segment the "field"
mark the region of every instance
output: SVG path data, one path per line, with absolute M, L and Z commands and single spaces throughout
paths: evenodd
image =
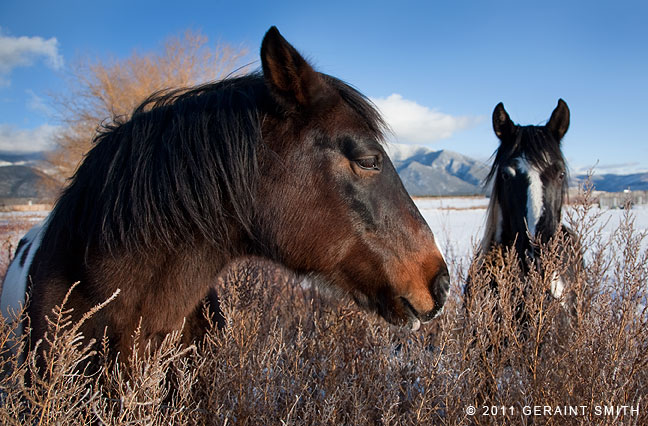
M 463 266 L 472 259 L 475 245 L 479 245 L 484 229 L 484 224 L 488 199 L 483 197 L 447 198 L 419 198 L 415 200 L 416 204 L 437 238 L 437 243 L 447 257 L 452 257 Z M 601 209 L 592 205 L 588 210 L 588 217 L 596 218 L 597 230 L 602 240 L 609 241 L 622 223 L 626 212 L 622 209 Z M 638 234 L 648 232 L 648 204 L 633 206 L 631 211 L 635 230 Z M 573 206 L 567 206 L 564 213 L 566 220 L 571 215 L 577 214 Z M 641 245 L 642 250 L 648 250 L 648 239 L 643 239 Z M 610 255 L 615 256 L 611 251 Z
M 56 343 L 46 355 L 48 374 L 32 374 L 33 383 L 24 383 L 25 372 L 35 370 L 33 356 L 22 366 L 5 351 L 0 382 L 0 423 L 5 424 L 350 424 L 648 424 L 648 312 L 646 305 L 648 274 L 648 209 L 641 205 L 629 210 L 598 210 L 585 196 L 566 210 L 565 219 L 582 237 L 586 267 L 579 270 L 574 289 L 579 298 L 575 320 L 566 322 L 558 301 L 546 299 L 548 281 L 539 273 L 522 282 L 511 262 L 493 272 L 506 284 L 497 298 L 489 291 L 487 274 L 469 268 L 475 247 L 482 235 L 486 198 L 432 198 L 415 200 L 444 253 L 452 272 L 452 295 L 442 317 L 416 333 L 403 332 L 356 308 L 351 301 L 312 287 L 275 264 L 242 262 L 227 270 L 218 282 L 227 324 L 223 330 L 211 330 L 204 341 L 188 347 L 182 346 L 178 334 L 171 334 L 159 349 L 141 350 L 124 364 L 106 362 L 100 372 L 79 371 L 78 365 L 92 351 L 75 333 L 74 324 L 65 323 L 65 310 L 52 317 L 51 340 Z M 19 236 L 47 213 L 0 213 L 1 277 Z M 512 307 L 521 299 L 532 313 L 525 338 L 521 338 Z M 468 275 L 476 287 L 475 297 L 464 310 L 461 289 Z M 0 339 L 5 340 L 11 331 L 10 323 L 0 331 Z M 99 359 L 112 359 L 102 348 Z M 556 247 L 546 246 L 547 259 Z M 548 269 L 561 267 L 548 261 Z

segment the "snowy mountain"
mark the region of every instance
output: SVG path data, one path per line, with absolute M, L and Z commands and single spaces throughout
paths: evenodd
M 608 192 L 620 192 L 626 189 L 637 190 L 648 190 L 648 173 L 636 173 L 634 174 L 623 175 L 613 174 L 594 174 L 592 177 L 592 181 L 596 190 Z M 570 186 L 575 186 L 585 181 L 588 175 L 581 174 L 576 176 L 572 176 Z
M 426 196 L 488 194 L 490 189 L 484 188 L 483 184 L 491 165 L 448 150 L 435 151 L 428 148 L 418 146 L 397 144 L 388 144 L 386 149 L 400 176 L 408 192 L 413 196 Z M 648 173 L 620 174 L 595 174 L 592 178 L 595 190 L 609 192 L 620 192 L 626 189 L 637 190 L 648 190 Z M 584 174 L 579 173 L 570 176 L 570 186 L 574 187 L 582 183 L 588 177 Z
M 413 196 L 472 195 L 485 193 L 483 183 L 489 171 L 488 165 L 484 163 L 454 152 L 446 150 L 434 151 L 428 148 L 406 145 L 392 144 L 387 146 L 388 153 L 408 192 Z
M 485 188 L 483 184 L 490 168 L 490 164 L 447 150 L 435 151 L 425 147 L 397 144 L 387 144 L 386 149 L 410 196 L 452 196 L 488 194 L 491 189 Z M 0 204 L 9 199 L 22 199 L 26 198 L 51 199 L 57 194 L 51 190 L 57 186 L 47 172 L 47 164 L 42 160 L 43 154 L 13 155 L 0 152 Z M 648 173 L 636 173 L 627 175 L 609 174 L 594 175 L 593 180 L 596 190 L 611 192 L 619 192 L 629 188 L 633 190 L 648 190 Z M 573 174 L 570 179 L 570 186 L 575 186 L 586 179 L 584 174 Z M 49 181 L 50 185 L 42 185 L 42 179 Z
M 54 179 L 36 168 L 24 165 L 5 165 L 0 168 L 0 204 L 4 204 L 3 200 L 10 199 L 21 199 L 50 200 L 54 198 L 59 185 Z
M 28 153 L 13 153 L 4 151 L 0 151 L 0 166 L 15 165 L 31 165 L 36 164 L 40 162 L 44 159 L 44 152 Z

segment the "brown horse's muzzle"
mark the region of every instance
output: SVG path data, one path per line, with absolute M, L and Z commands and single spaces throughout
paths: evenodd
M 402 298 L 403 303 L 409 312 L 409 317 L 408 326 L 415 332 L 421 325 L 431 321 L 442 313 L 444 305 L 447 299 L 450 284 L 449 275 L 446 267 L 429 283 L 429 292 L 433 301 L 433 306 L 430 310 L 424 311 L 415 308 L 407 298 Z
M 390 279 L 397 297 L 393 321 L 394 323 L 405 321 L 407 326 L 413 330 L 418 329 L 422 323 L 426 323 L 432 320 L 442 313 L 449 293 L 450 281 L 447 265 L 430 232 L 422 233 L 417 246 L 418 250 L 410 252 L 397 258 L 392 258 L 393 262 L 388 270 L 392 272 Z

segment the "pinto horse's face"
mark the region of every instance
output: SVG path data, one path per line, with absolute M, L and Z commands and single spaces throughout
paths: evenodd
M 561 98 L 548 123 L 544 126 L 520 126 L 513 123 L 501 103 L 497 105 L 493 113 L 493 126 L 500 143 L 491 175 L 494 180 L 494 198 L 498 204 L 498 221 L 495 241 L 508 246 L 515 246 L 520 255 L 524 256 L 531 246 L 529 236 L 533 239 L 539 238 L 545 242 L 554 235 L 560 226 L 561 218 L 561 211 L 566 184 L 566 166 L 561 151 L 560 143 L 569 126 L 569 109 Z
M 389 322 L 415 329 L 441 312 L 449 287 L 447 267 L 429 228 L 405 190 L 392 164 L 381 145 L 383 122 L 373 107 L 361 94 L 337 79 L 316 72 L 273 27 L 265 36 L 261 51 L 263 70 L 272 105 L 263 120 L 263 145 L 266 152 L 261 156 L 260 179 L 256 201 L 260 245 L 273 258 L 298 272 L 313 274 L 350 294 L 360 305 L 378 313 Z

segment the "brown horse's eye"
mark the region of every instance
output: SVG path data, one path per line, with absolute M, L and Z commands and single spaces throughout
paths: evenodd
M 565 175 L 565 172 L 560 172 L 559 177 L 560 180 L 564 179 Z
M 378 157 L 376 156 L 370 156 L 372 157 L 367 157 L 356 159 L 355 162 L 361 169 L 368 170 L 380 170 L 380 166 Z

